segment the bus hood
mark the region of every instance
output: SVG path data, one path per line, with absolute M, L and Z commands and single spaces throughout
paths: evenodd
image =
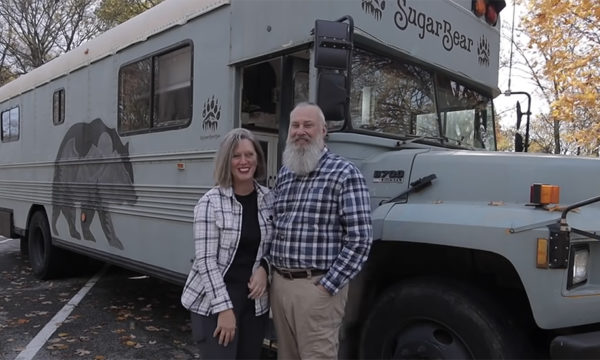
M 538 183 L 556 185 L 560 186 L 560 203 L 567 205 L 600 195 L 600 159 L 523 153 L 499 153 L 460 151 L 430 151 L 416 154 L 410 174 L 410 182 L 434 173 L 436 177 L 431 187 L 409 196 L 409 202 L 453 201 L 466 202 L 496 202 L 524 204 L 530 202 L 530 188 L 532 184 Z

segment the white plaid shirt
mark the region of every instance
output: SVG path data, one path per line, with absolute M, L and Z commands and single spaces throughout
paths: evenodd
M 326 149 L 316 169 L 306 176 L 297 176 L 285 166 L 280 169 L 275 189 L 274 216 L 274 235 L 267 260 L 272 265 L 278 268 L 295 269 L 318 269 L 328 271 L 319 282 L 334 295 L 357 274 L 366 260 L 372 243 L 371 207 L 369 194 L 366 182 L 358 169 L 350 162 Z
M 182 305 L 190 311 L 206 316 L 233 308 L 224 280 L 224 276 L 233 261 L 240 240 L 242 223 L 242 206 L 236 199 L 232 188 L 215 187 L 199 199 L 194 211 L 194 223 L 195 259 L 185 285 L 181 298 Z M 258 213 L 258 219 L 261 235 L 261 239 L 253 270 L 259 266 L 260 260 L 269 250 L 272 233 L 272 210 L 273 196 L 266 187 L 255 184 L 257 191 Z M 264 314 L 269 310 L 268 295 L 266 292 L 262 297 L 256 300 L 256 315 Z

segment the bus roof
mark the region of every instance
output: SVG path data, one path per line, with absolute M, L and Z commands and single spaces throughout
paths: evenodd
M 99 35 L 95 38 L 35 69 L 0 87 L 0 103 L 37 87 L 73 71 L 86 66 L 141 41 L 175 26 L 183 25 L 192 19 L 224 5 L 230 4 L 230 0 L 167 0 L 129 20 Z

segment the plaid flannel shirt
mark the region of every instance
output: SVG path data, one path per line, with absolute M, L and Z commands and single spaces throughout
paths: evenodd
M 182 305 L 188 310 L 206 316 L 233 308 L 224 280 L 224 276 L 234 259 L 241 235 L 242 217 L 242 206 L 236 199 L 232 188 L 215 187 L 206 193 L 198 202 L 194 210 L 194 223 L 195 259 L 185 285 L 181 298 Z M 255 184 L 257 192 L 258 212 L 258 219 L 261 235 L 261 240 L 255 261 L 254 270 L 259 266 L 260 259 L 268 252 L 272 233 L 272 210 L 273 196 L 266 187 Z M 256 300 L 256 315 L 264 314 L 269 310 L 268 295 L 266 292 L 262 297 Z
M 328 271 L 320 282 L 330 293 L 335 294 L 359 272 L 368 255 L 372 242 L 372 229 L 370 211 L 370 199 L 366 182 L 360 172 L 352 163 L 326 149 L 316 169 L 306 176 L 297 176 L 285 166 L 280 169 L 275 190 L 274 215 L 274 237 L 267 260 L 275 267 L 290 269 L 320 269 Z

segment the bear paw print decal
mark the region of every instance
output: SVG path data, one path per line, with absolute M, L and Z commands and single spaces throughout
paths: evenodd
M 208 129 L 216 132 L 218 126 L 218 122 L 220 118 L 221 110 L 221 106 L 217 98 L 216 100 L 214 94 L 211 98 L 207 99 L 204 104 L 202 112 L 203 122 L 202 126 L 204 130 Z
M 385 0 L 362 0 L 362 2 L 361 6 L 363 10 L 365 13 L 373 15 L 374 18 L 378 21 L 381 19 L 383 12 L 385 9 Z
M 479 41 L 477 51 L 479 64 L 482 65 L 489 66 L 490 62 L 490 49 L 489 44 L 486 38 L 482 36 Z

